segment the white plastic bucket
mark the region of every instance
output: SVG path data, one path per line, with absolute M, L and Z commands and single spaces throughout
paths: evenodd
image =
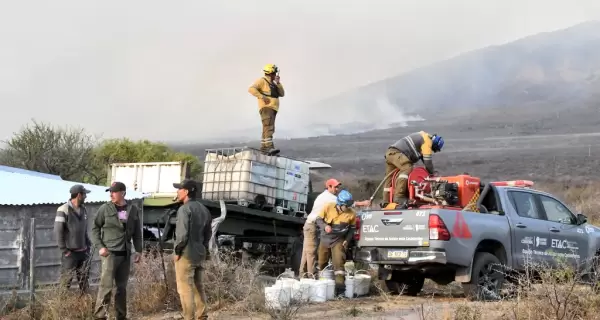
M 280 309 L 285 307 L 289 305 L 291 301 L 291 286 L 285 286 L 283 282 L 278 285 L 274 285 L 270 287 L 265 287 L 265 303 L 269 308 L 276 309 Z
M 372 277 L 368 274 L 358 274 L 361 272 L 368 272 L 365 270 L 360 270 L 355 273 L 354 278 L 355 282 L 354 287 L 355 285 L 355 291 L 358 296 L 366 295 L 369 293 L 370 289 L 371 279 Z
M 332 270 L 327 270 L 331 267 L 334 267 L 331 264 L 329 265 L 319 272 L 319 279 L 322 280 L 326 279 L 328 280 L 332 280 L 335 278 L 334 275 L 334 271 Z
M 301 278 L 299 282 L 298 281 L 297 289 L 295 293 L 292 298 L 301 302 L 307 302 L 311 300 L 311 296 L 313 293 L 313 286 L 318 281 L 311 277 L 312 278 Z M 310 273 L 305 273 L 308 274 L 313 275 Z
M 310 279 L 304 279 L 302 280 L 301 280 L 299 285 L 299 289 L 297 293 L 294 297 L 295 299 L 300 301 L 301 302 L 307 302 L 311 300 L 311 294 L 312 294 L 314 290 L 313 289 L 314 285 L 317 281 L 318 280 Z
M 280 309 L 289 305 L 294 296 L 298 294 L 300 287 L 300 282 L 292 278 L 279 278 L 286 273 L 279 275 L 274 285 L 269 287 L 265 287 L 265 304 L 270 308 L 276 309 Z
M 327 284 L 326 280 L 316 280 L 311 286 L 310 302 L 323 302 L 327 301 Z
M 327 300 L 333 300 L 335 297 L 335 280 L 331 280 L 327 279 L 328 280 L 321 280 L 326 283 L 326 296 Z
M 348 298 L 353 298 L 355 294 L 355 285 L 357 281 L 354 280 L 356 279 L 352 276 L 346 276 L 345 283 L 345 296 Z

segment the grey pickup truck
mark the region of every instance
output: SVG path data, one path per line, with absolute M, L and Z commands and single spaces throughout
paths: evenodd
M 504 270 L 524 271 L 529 264 L 537 262 L 556 267 L 565 262 L 585 272 L 597 270 L 595 261 L 600 249 L 600 229 L 587 223 L 586 215 L 572 213 L 566 205 L 551 194 L 524 187 L 496 186 L 486 183 L 476 204 L 480 212 L 473 212 L 436 206 L 422 206 L 417 209 L 364 211 L 360 213 L 353 256 L 355 261 L 365 263 L 378 270 L 378 276 L 393 293 L 401 291 L 408 295 L 417 295 L 422 289 L 424 280 L 428 278 L 441 285 L 446 285 L 453 281 L 462 282 L 466 297 L 476 300 L 496 299 L 506 279 Z

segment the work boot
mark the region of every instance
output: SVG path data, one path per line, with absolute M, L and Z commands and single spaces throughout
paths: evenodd
M 272 156 L 279 154 L 280 150 L 275 148 L 272 148 L 268 150 L 268 154 Z
M 345 296 L 345 285 L 340 286 L 336 285 L 335 287 L 334 296 L 336 297 Z

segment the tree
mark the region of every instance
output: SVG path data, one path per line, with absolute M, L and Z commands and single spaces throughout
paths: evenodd
M 10 139 L 3 142 L 7 145 L 0 155 L 0 163 L 10 166 L 61 176 L 65 180 L 79 181 L 83 180 L 92 163 L 96 141 L 94 137 L 85 133 L 84 129 L 67 127 L 63 128 L 53 126 L 33 120 L 32 124 L 25 126 Z
M 97 147 L 94 154 L 96 164 L 106 168 L 106 165 L 113 163 L 136 162 L 162 162 L 179 161 L 188 163 L 190 173 L 190 177 L 196 179 L 200 178 L 202 171 L 202 167 L 198 158 L 191 154 L 181 152 L 177 152 L 166 145 L 162 143 L 152 142 L 147 140 L 133 141 L 126 138 L 121 139 L 112 139 L 104 141 Z M 97 171 L 107 172 L 98 168 Z
M 191 154 L 176 151 L 170 148 L 166 144 L 153 142 L 147 140 L 135 141 L 127 139 L 112 139 L 99 142 L 99 139 L 85 133 L 84 129 L 62 128 L 34 121 L 14 135 L 11 139 L 5 142 L 6 148 L 0 151 L 0 164 L 40 172 L 58 175 L 67 180 L 102 185 L 106 185 L 108 164 L 122 162 L 158 162 L 177 161 L 188 162 L 191 178 L 199 179 L 203 168 L 197 157 Z

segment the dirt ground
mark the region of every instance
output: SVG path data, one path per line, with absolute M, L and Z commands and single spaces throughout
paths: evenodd
M 486 309 L 486 319 L 498 319 L 502 317 L 505 307 L 503 302 L 489 303 L 468 302 L 463 298 L 433 298 L 429 296 L 419 297 L 403 297 L 393 297 L 387 301 L 383 301 L 380 297 L 370 297 L 329 301 L 324 303 L 306 305 L 298 309 L 293 319 L 316 319 L 320 318 L 339 319 L 381 319 L 414 320 L 455 319 L 458 310 L 467 306 L 471 310 L 477 309 L 481 310 Z M 209 319 L 267 320 L 272 318 L 266 314 L 253 315 L 230 313 L 224 311 L 210 312 Z M 155 320 L 182 319 L 180 312 L 172 312 L 166 314 L 137 318 L 141 320 Z
M 373 319 L 417 320 L 456 319 L 458 314 L 473 312 L 468 310 L 486 310 L 486 319 L 499 319 L 503 317 L 503 310 L 507 310 L 505 302 L 484 303 L 467 301 L 464 297 L 459 284 L 452 283 L 448 286 L 438 286 L 432 283 L 428 283 L 421 294 L 417 297 L 401 296 L 384 294 L 351 299 L 343 298 L 322 303 L 314 303 L 301 306 L 289 313 L 294 314 L 293 319 Z M 250 314 L 232 313 L 222 310 L 214 312 L 210 312 L 209 319 L 221 319 L 260 320 L 275 319 L 266 314 Z M 182 319 L 180 312 L 171 312 L 165 314 L 136 318 L 142 320 L 155 320 Z M 474 318 L 468 316 L 457 319 L 467 319 Z

